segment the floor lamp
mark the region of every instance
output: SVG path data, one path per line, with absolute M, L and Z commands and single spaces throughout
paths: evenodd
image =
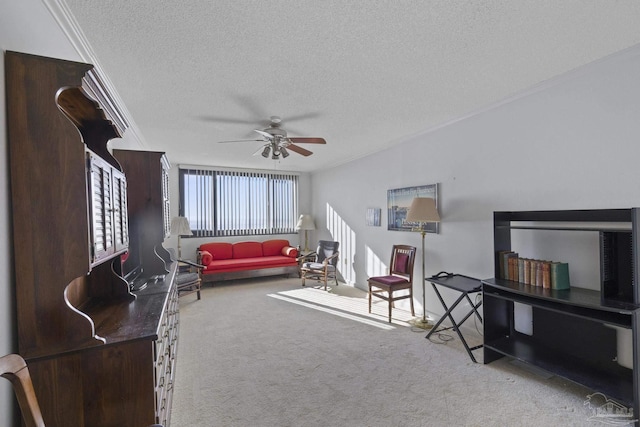
M 307 234 L 309 230 L 316 230 L 315 224 L 311 215 L 305 214 L 300 216 L 300 217 L 296 226 L 296 230 L 304 230 L 305 234 L 305 245 L 304 252 L 307 253 L 309 252 L 308 243 L 308 234 Z
M 414 326 L 425 329 L 430 329 L 432 326 L 428 321 L 426 317 L 426 308 L 425 285 L 426 274 L 425 269 L 425 244 L 426 224 L 440 222 L 440 219 L 435 202 L 434 198 L 415 197 L 412 202 L 407 215 L 406 221 L 420 224 L 420 231 L 422 239 L 422 292 L 423 313 L 422 318 L 414 320 Z
M 178 235 L 178 260 L 182 259 L 181 254 L 181 236 L 189 236 L 193 235 L 189 223 L 188 219 L 185 217 L 173 217 L 171 225 L 171 235 Z

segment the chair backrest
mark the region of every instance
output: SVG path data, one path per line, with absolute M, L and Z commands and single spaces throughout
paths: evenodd
M 22 414 L 24 422 L 27 427 L 45 427 L 45 426 L 37 400 L 29 372 L 25 361 L 19 354 L 10 354 L 0 358 L 0 375 L 8 380 L 12 383 Z
M 392 251 L 390 265 L 390 274 L 406 278 L 411 284 L 413 280 L 413 273 L 416 251 L 416 247 L 405 245 L 394 245 Z
M 317 255 L 316 262 L 322 262 L 326 259 L 338 252 L 339 242 L 331 241 L 320 240 L 316 251 Z M 338 258 L 337 256 L 330 261 L 330 264 L 337 266 Z

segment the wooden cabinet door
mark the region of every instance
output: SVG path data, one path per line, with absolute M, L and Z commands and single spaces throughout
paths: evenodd
M 91 223 L 91 235 L 92 255 L 91 264 L 94 264 L 111 256 L 126 250 L 129 242 L 128 231 L 127 196 L 127 188 L 125 175 L 107 162 L 92 152 L 88 152 L 88 169 L 89 195 Z
M 111 166 L 93 153 L 89 153 L 89 196 L 91 221 L 92 264 L 114 253 L 113 230 L 113 222 L 112 209 L 113 211 Z

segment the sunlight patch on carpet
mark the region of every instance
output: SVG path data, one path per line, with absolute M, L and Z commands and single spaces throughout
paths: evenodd
M 313 309 L 362 323 L 380 328 L 380 329 L 389 330 L 395 329 L 395 326 L 387 324 L 383 324 L 376 321 L 364 318 L 354 315 L 319 305 L 276 294 L 268 294 L 267 296 Z
M 318 288 L 308 287 L 279 292 L 275 294 L 269 294 L 269 296 L 347 318 L 386 329 L 393 329 L 398 326 L 408 326 L 407 322 L 413 318 L 408 311 L 397 308 L 393 310 L 392 325 L 386 322 L 388 314 L 387 302 L 380 300 L 374 300 L 372 307 L 372 313 L 368 313 L 368 296 L 367 292 L 348 286 L 331 287 L 330 293 Z

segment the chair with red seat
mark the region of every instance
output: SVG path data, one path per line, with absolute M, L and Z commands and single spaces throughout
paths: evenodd
M 410 298 L 411 315 L 414 316 L 413 293 L 413 270 L 416 251 L 415 247 L 404 245 L 393 245 L 389 270 L 389 275 L 371 277 L 368 279 L 369 289 L 369 313 L 371 313 L 372 295 L 388 301 L 388 313 L 389 323 L 391 323 L 392 315 L 392 310 L 395 301 Z M 403 293 L 400 295 L 394 295 L 395 291 L 408 290 L 408 293 Z

